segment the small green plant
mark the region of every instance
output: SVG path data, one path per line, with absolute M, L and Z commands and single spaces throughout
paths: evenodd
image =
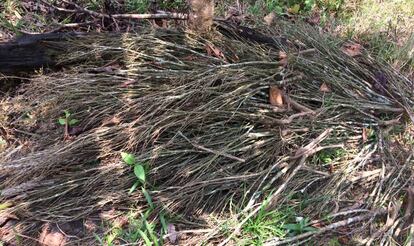
M 125 4 L 127 11 L 132 12 L 142 13 L 146 13 L 148 11 L 149 5 L 149 0 L 127 0 L 125 3 Z
M 74 118 L 72 118 L 72 114 L 67 110 L 64 110 L 64 116 L 58 119 L 58 123 L 61 125 L 66 126 L 66 125 L 70 126 L 74 126 L 78 124 L 79 122 L 79 120 Z
M 367 128 L 366 129 L 366 136 L 368 141 L 375 141 L 373 142 L 377 141 L 378 137 L 377 133 L 374 128 L 370 127 L 369 127 Z
M 342 157 L 346 154 L 346 151 L 342 148 L 337 148 L 333 149 L 326 149 L 321 151 L 316 155 L 314 157 L 314 162 L 316 163 L 320 163 L 323 165 L 328 164 Z
M 328 241 L 328 246 L 341 246 L 341 244 L 338 240 L 337 238 L 333 238 Z
M 309 226 L 309 219 L 300 217 L 297 217 L 296 219 L 296 223 L 283 225 L 285 226 L 283 227 L 288 230 L 290 235 L 294 236 L 295 235 L 301 234 L 305 232 L 314 231 L 316 230 L 316 228 Z
M 186 1 L 184 0 L 166 0 L 162 1 L 159 1 L 159 5 L 161 9 L 168 9 L 166 10 L 173 9 L 183 9 L 185 7 L 186 3 Z
M 137 162 L 135 156 L 132 154 L 124 152 L 121 152 L 121 156 L 123 161 L 130 166 L 132 166 L 134 171 L 135 176 L 138 178 L 138 179 L 131 188 L 129 192 L 130 193 L 132 193 L 134 191 L 135 191 L 139 184 L 145 186 L 146 180 L 146 175 L 144 166 L 141 163 Z
M 256 216 L 248 220 L 243 227 L 243 232 L 247 234 L 251 239 L 248 244 L 251 245 L 262 245 L 268 239 L 275 236 L 283 239 L 286 235 L 286 231 L 283 226 L 285 222 L 288 218 L 290 214 L 278 211 L 266 211 L 265 209 L 261 209 Z
M 282 14 L 284 10 L 283 7 L 283 3 L 281 1 L 277 0 L 267 0 L 265 3 L 265 5 L 268 11 L 273 12 L 275 12 L 277 14 Z
M 138 218 L 135 214 L 130 214 L 128 217 L 128 227 L 124 229 L 118 226 L 114 226 L 108 234 L 102 239 L 96 239 L 104 245 L 116 245 L 115 241 L 118 239 L 122 239 L 123 243 L 124 242 L 136 243 L 141 238 L 145 245 L 149 246 L 154 245 L 156 246 L 161 244 L 159 237 L 155 229 L 156 229 L 155 224 L 148 221 L 148 213 L 146 212 L 145 214 L 141 214 Z
M 12 0 L 3 0 L 1 6 L 2 12 L 1 10 L 0 17 L 0 26 L 4 27 L 6 29 L 15 33 L 15 34 L 19 34 L 19 30 L 24 24 L 22 13 L 23 12 L 22 10 L 20 1 Z
M 91 10 L 97 11 L 102 8 L 102 7 L 104 3 L 104 1 L 102 0 L 88 0 L 90 1 L 86 1 L 86 7 Z
M 136 160 L 136 158 L 132 153 L 121 152 L 121 158 L 126 164 L 132 167 L 137 180 L 128 192 L 130 193 L 134 192 L 139 185 L 142 185 L 141 190 L 146 200 L 148 207 L 145 211 L 138 216 L 135 214 L 130 214 L 128 217 L 128 222 L 129 226 L 125 229 L 121 228 L 118 226 L 114 226 L 109 233 L 105 235 L 103 239 L 96 237 L 99 242 L 104 245 L 115 245 L 117 240 L 121 240 L 124 242 L 136 243 L 138 240 L 142 240 L 145 245 L 152 246 L 157 246 L 162 244 L 162 235 L 167 234 L 167 224 L 165 216 L 161 211 L 158 215 L 161 226 L 161 233 L 156 233 L 156 224 L 154 218 L 150 222 L 149 217 L 153 218 L 152 213 L 156 210 L 150 194 L 145 187 L 146 185 L 146 173 L 144 165 Z

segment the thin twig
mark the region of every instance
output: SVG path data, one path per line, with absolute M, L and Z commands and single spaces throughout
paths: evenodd
M 194 143 L 187 138 L 181 131 L 178 131 L 178 134 L 181 136 L 188 142 L 192 145 L 197 148 L 211 153 L 217 155 L 226 157 L 240 162 L 245 162 L 245 159 L 242 159 L 232 155 L 225 153 L 210 149 L 195 143 Z
M 304 233 L 294 237 L 289 238 L 285 240 L 279 241 L 278 242 L 279 238 L 274 238 L 269 240 L 264 244 L 267 246 L 274 246 L 286 244 L 289 244 L 296 241 L 302 240 L 309 237 L 313 237 L 334 229 L 345 226 L 362 221 L 382 215 L 387 213 L 388 209 L 382 209 L 363 215 L 357 216 L 340 221 L 331 224 L 320 229 L 316 231 L 312 231 Z
M 197 234 L 208 233 L 213 231 L 213 229 L 195 229 L 193 230 L 187 230 L 177 231 L 173 233 L 168 233 L 170 234 L 163 235 L 163 239 L 165 239 L 173 235 L 188 234 Z
M 294 100 L 289 96 L 285 94 L 282 94 L 283 98 L 287 103 L 287 104 L 292 106 L 295 109 L 302 112 L 311 112 L 309 113 L 315 114 L 315 112 L 309 108 L 299 103 Z
M 303 154 L 297 157 L 302 157 L 298 162 L 297 166 L 294 169 L 290 174 L 274 193 L 270 196 L 268 200 L 267 209 L 272 208 L 276 201 L 278 197 L 285 189 L 290 181 L 296 174 L 304 165 L 306 160 L 309 157 L 308 152 L 303 152 Z M 227 237 L 224 241 L 219 244 L 219 246 L 222 246 L 226 244 L 230 241 L 232 237 L 238 234 L 243 225 L 261 209 L 262 209 L 263 204 L 260 206 L 258 206 L 243 219 L 235 228 L 229 237 Z M 327 129 L 319 136 L 306 146 L 300 149 L 308 149 L 315 146 L 328 136 L 332 129 Z

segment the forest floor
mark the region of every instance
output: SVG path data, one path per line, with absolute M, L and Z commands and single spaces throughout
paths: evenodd
M 20 86 L 10 85 L 0 91 L 0 151 L 2 191 L 0 198 L 0 245 L 38 243 L 45 245 L 61 245 L 65 242 L 109 245 L 214 244 L 225 242 L 236 245 L 275 245 L 296 243 L 310 245 L 410 245 L 414 236 L 413 216 L 410 211 L 414 205 L 413 154 L 414 141 L 413 110 L 414 48 L 414 0 L 379 1 L 375 0 L 279 1 L 216 1 L 215 17 L 260 30 L 267 35 L 286 35 L 289 44 L 279 44 L 285 50 L 277 53 L 239 41 L 223 40 L 186 33 L 186 43 L 180 33 L 165 31 L 186 25 L 182 20 L 147 20 L 107 18 L 99 15 L 187 12 L 184 0 L 160 1 L 156 7 L 146 0 L 60 1 L 5 0 L 0 5 L 0 41 L 8 41 L 23 35 L 49 32 L 132 33 L 145 33 L 145 37 L 135 34 L 105 40 L 99 35 L 83 44 L 75 42 L 70 53 L 59 59 L 82 60 L 79 65 L 58 71 L 39 70 Z M 282 65 L 281 79 L 270 72 L 269 66 Z M 281 89 L 266 84 L 270 77 L 285 87 Z M 131 58 L 130 50 L 139 51 L 144 58 Z M 284 75 L 290 81 L 305 81 L 302 85 L 286 84 Z M 0 79 L 13 82 L 20 78 L 6 75 Z M 103 73 L 88 73 L 95 68 L 103 69 Z M 216 73 L 206 70 L 204 64 L 215 69 Z M 255 89 L 247 82 L 258 80 Z M 249 62 L 258 62 L 255 68 L 249 67 Z M 316 50 L 318 56 L 305 57 Z M 143 85 L 134 85 L 134 79 L 141 81 Z M 242 112 L 229 118 L 229 112 Z M 241 67 L 233 70 L 232 63 Z M 160 31 L 151 33 L 149 27 Z M 67 163 L 80 163 L 70 167 Z M 30 218 L 37 222 L 30 225 Z

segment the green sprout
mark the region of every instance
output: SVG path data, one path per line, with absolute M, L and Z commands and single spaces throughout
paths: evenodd
M 60 117 L 58 120 L 58 123 L 61 125 L 66 126 L 66 125 L 70 126 L 74 126 L 78 124 L 80 120 L 72 118 L 71 114 L 68 110 L 64 110 L 64 117 Z

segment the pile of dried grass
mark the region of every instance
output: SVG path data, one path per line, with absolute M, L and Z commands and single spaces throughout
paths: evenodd
M 42 223 L 72 221 L 85 218 L 102 209 L 133 203 L 145 207 L 145 198 L 138 192 L 128 196 L 127 191 L 134 182 L 133 172 L 120 160 L 119 151 L 133 152 L 139 161 L 149 165 L 149 179 L 151 194 L 158 207 L 172 214 L 184 214 L 189 218 L 201 218 L 204 213 L 213 212 L 226 215 L 235 205 L 241 209 L 237 217 L 239 222 L 255 214 L 265 198 L 270 200 L 269 208 L 293 206 L 296 201 L 291 195 L 311 197 L 302 215 L 314 219 L 360 203 L 357 211 L 332 216 L 332 221 L 352 217 L 356 213 L 372 216 L 371 223 L 378 211 L 396 201 L 411 182 L 413 160 L 411 154 L 394 154 L 387 132 L 394 124 L 402 124 L 401 116 L 411 116 L 414 104 L 410 80 L 363 53 L 353 58 L 338 49 L 342 43 L 310 27 L 285 23 L 282 30 L 266 30 L 267 35 L 274 37 L 274 45 L 259 44 L 217 33 L 206 39 L 191 33 L 167 30 L 149 30 L 142 33 L 107 36 L 98 35 L 67 42 L 73 52 L 61 59 L 62 64 L 76 61 L 79 65 L 61 72 L 36 76 L 25 89 L 26 110 L 36 117 L 35 125 L 44 125 L 48 129 L 32 136 L 30 140 L 39 145 L 32 152 L 21 156 L 12 153 L 3 155 L 0 168 L 1 202 L 11 205 L 1 213 L 19 217 L 16 227 L 16 233 L 34 236 Z M 81 120 L 82 133 L 70 141 L 63 141 L 53 124 L 67 109 Z M 392 225 L 373 239 L 386 242 L 405 239 L 409 235 L 406 230 L 396 236 L 395 232 L 406 224 L 404 215 L 397 213 Z M 336 156 L 326 165 L 317 160 L 317 153 L 340 148 L 345 154 Z M 277 94 L 279 106 L 270 104 L 269 91 Z M 222 235 L 217 231 L 205 237 L 220 239 Z M 310 233 L 297 240 L 307 240 L 320 233 Z M 367 130 L 375 137 L 367 138 Z

